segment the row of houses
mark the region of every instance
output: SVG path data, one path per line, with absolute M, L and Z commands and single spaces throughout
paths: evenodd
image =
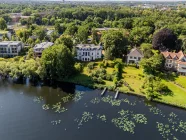
M 179 73 L 183 75 L 186 75 L 186 53 L 185 55 L 182 51 L 178 52 L 179 53 L 164 51 L 166 52 L 161 52 L 165 59 L 165 68 L 168 70 L 174 71 Z M 103 52 L 103 48 L 101 45 L 87 44 L 77 44 L 76 47 L 77 54 L 76 58 L 81 61 L 94 61 L 94 60 L 102 58 Z M 24 45 L 22 42 L 18 41 L 2 41 L 4 42 L 0 42 L 0 57 L 13 57 L 18 55 L 21 50 L 24 46 Z M 126 62 L 128 63 L 132 63 L 139 64 L 139 63 L 144 56 L 141 50 L 137 48 L 133 48 L 127 55 L 126 58 L 127 56 Z M 54 45 L 54 43 L 50 42 L 42 42 L 44 43 L 36 44 L 34 47 L 34 53 L 36 57 L 41 57 L 42 55 L 43 50 Z

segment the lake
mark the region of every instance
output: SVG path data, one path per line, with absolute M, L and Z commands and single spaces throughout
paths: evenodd
M 14 83 L 10 80 L 0 82 L 0 134 L 1 140 L 78 140 L 123 140 L 121 139 L 130 140 L 149 140 L 174 139 L 185 140 L 186 134 L 186 110 L 179 109 L 164 105 L 146 101 L 142 98 L 130 95 L 120 94 L 117 100 L 114 99 L 114 92 L 107 91 L 103 97 L 100 96 L 101 90 L 94 90 L 81 86 L 65 83 L 59 83 L 54 86 L 34 86 L 27 81 L 23 84 L 19 83 Z

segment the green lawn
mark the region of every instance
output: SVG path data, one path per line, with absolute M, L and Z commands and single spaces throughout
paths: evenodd
M 178 83 L 184 87 L 185 87 L 185 89 L 178 86 L 174 84 L 174 82 L 162 80 L 163 83 L 168 86 L 168 88 L 172 91 L 172 95 L 161 95 L 159 99 L 155 99 L 161 102 L 164 102 L 175 105 L 182 106 L 186 107 L 186 77 L 180 76 L 181 77 L 176 78 L 176 83 Z M 127 67 L 124 67 L 122 76 L 123 78 L 122 80 L 126 81 L 134 91 L 135 94 L 144 95 L 140 90 L 143 84 L 144 80 L 143 71 L 142 69 L 138 69 L 134 67 L 130 66 L 125 66 Z M 109 87 L 111 87 L 115 84 L 111 81 L 104 80 L 105 82 L 105 84 L 103 85 L 99 85 L 94 83 L 89 75 L 90 73 L 88 72 L 86 67 L 85 67 L 82 73 L 77 75 L 76 76 L 69 79 L 67 81 L 87 86 L 98 87 L 105 87 L 103 86 Z M 123 93 L 130 92 L 131 92 L 128 87 L 124 86 L 120 87 L 120 91 L 125 92 Z M 107 66 L 106 70 L 108 74 L 112 74 L 112 73 L 114 70 L 114 68 L 108 67 Z M 98 66 L 99 62 L 96 62 L 95 70 L 99 68 Z
M 176 78 L 175 82 L 179 84 L 185 88 L 186 88 L 186 76 L 178 76 L 180 77 Z
M 163 83 L 168 86 L 168 88 L 172 91 L 173 95 L 163 96 L 161 96 L 162 100 L 166 101 L 167 102 L 171 103 L 175 105 L 180 105 L 185 106 L 186 104 L 186 88 L 185 90 L 176 85 L 172 82 L 168 82 L 163 80 Z

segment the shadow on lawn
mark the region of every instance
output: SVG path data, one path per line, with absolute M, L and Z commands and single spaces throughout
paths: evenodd
M 167 81 L 172 81 L 172 82 L 176 81 L 176 78 L 178 78 L 178 74 L 177 74 L 173 72 L 172 73 L 167 71 L 165 71 L 159 75 L 160 78 Z

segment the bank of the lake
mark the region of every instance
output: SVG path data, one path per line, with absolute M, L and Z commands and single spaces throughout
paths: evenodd
M 184 87 L 184 79 L 186 82 L 186 77 L 180 76 L 176 78 L 175 82 L 174 82 L 167 80 L 162 80 L 163 83 L 168 86 L 168 88 L 172 91 L 172 95 L 162 95 L 158 98 L 153 99 L 153 101 L 154 101 L 177 107 L 186 109 L 186 90 Z M 129 66 L 125 67 L 123 71 L 124 71 L 122 75 L 123 75 L 123 79 L 121 79 L 125 81 L 129 84 L 133 91 L 132 91 L 127 87 L 123 85 L 122 86 L 118 88 L 121 93 L 130 94 L 131 94 L 145 98 L 145 94 L 142 91 L 141 87 L 144 81 L 144 77 L 140 76 L 143 74 L 142 69 L 139 69 L 132 66 Z M 63 81 L 72 83 L 89 87 L 94 89 L 98 88 L 99 89 L 104 89 L 105 87 L 110 90 L 112 91 L 116 91 L 115 90 L 113 87 L 114 83 L 110 81 L 106 81 L 106 79 L 104 84 L 98 84 L 93 82 L 86 69 L 84 68 L 83 72 L 65 80 L 63 80 Z M 107 72 L 110 73 L 113 71 L 113 68 L 106 68 Z M 179 83 L 182 86 L 178 86 Z
M 15 83 L 11 81 L 5 80 L 0 82 L 0 131 L 1 139 L 6 140 L 18 139 L 21 140 L 42 140 L 40 139 L 49 140 L 53 139 L 58 140 L 62 139 L 69 140 L 82 140 L 86 139 L 93 140 L 101 140 L 105 139 L 109 140 L 118 139 L 149 140 L 149 139 L 154 140 L 173 139 L 184 140 L 186 132 L 186 121 L 185 119 L 186 111 L 184 110 L 148 101 L 142 98 L 128 94 L 121 94 L 116 101 L 114 98 L 114 92 L 108 91 L 101 97 L 102 90 L 92 89 L 86 87 L 68 83 L 59 82 L 52 86 L 45 85 L 41 86 L 39 85 L 35 86 L 27 80 L 23 83 Z M 176 132 L 175 129 L 179 129 Z

